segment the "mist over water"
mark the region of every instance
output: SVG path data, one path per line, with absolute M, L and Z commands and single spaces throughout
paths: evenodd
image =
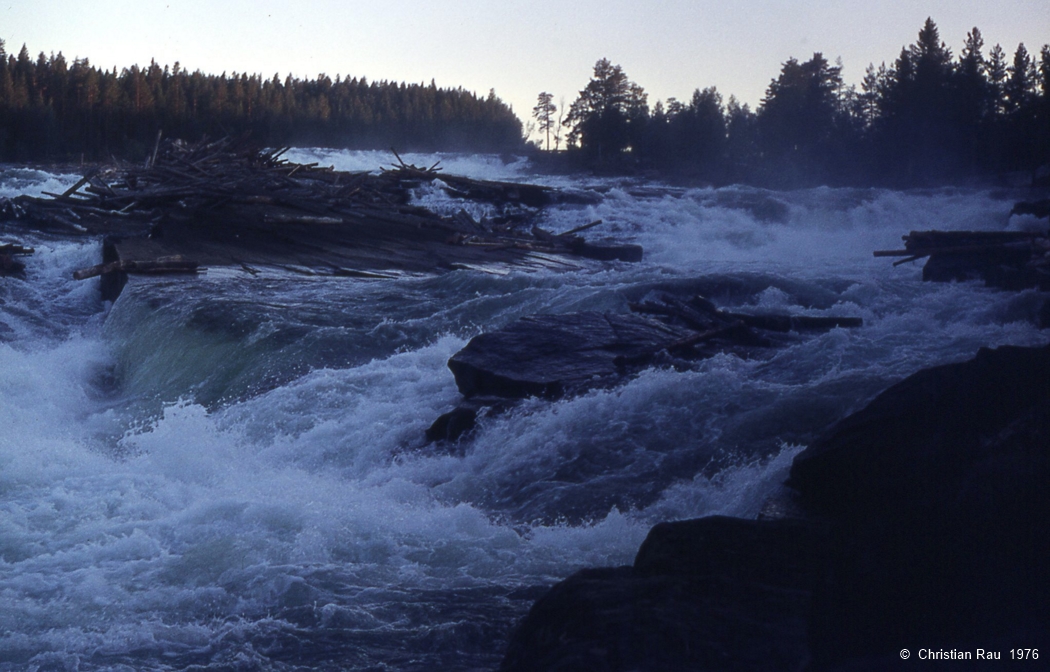
M 94 281 L 72 282 L 70 271 L 99 262 L 98 245 L 39 237 L 18 241 L 36 248 L 25 278 L 0 281 L 0 670 L 368 669 L 461 670 L 496 668 L 509 631 L 544 588 L 584 566 L 629 564 L 652 523 L 711 514 L 753 516 L 786 475 L 791 459 L 820 430 L 919 368 L 970 358 L 979 347 L 1046 342 L 1032 321 L 1041 299 L 1034 291 L 1005 295 L 972 283 L 922 284 L 920 267 L 872 258 L 871 250 L 901 247 L 900 236 L 914 229 L 1003 229 L 1014 197 L 991 192 L 822 189 L 776 193 L 744 187 L 686 190 L 634 181 L 557 178 L 537 180 L 605 194 L 597 206 L 558 206 L 545 213 L 543 225 L 559 232 L 602 218 L 591 239 L 638 243 L 647 251 L 642 264 L 583 263 L 568 272 L 457 273 L 369 280 L 213 269 L 195 278 L 133 278 L 115 305 L 102 305 Z M 472 439 L 450 450 L 425 445 L 422 432 L 460 399 L 446 361 L 473 336 L 531 314 L 588 310 L 627 311 L 627 303 L 666 287 L 692 291 L 732 309 L 863 317 L 864 327 L 796 338 L 753 360 L 717 355 L 685 373 L 652 368 L 622 386 L 552 403 L 530 399 L 506 414 L 484 418 Z M 520 160 L 408 155 L 405 161 L 488 179 L 533 180 Z M 393 162 L 375 153 L 296 150 L 292 160 L 366 170 Z M 60 190 L 76 176 L 0 171 L 2 194 Z M 456 205 L 431 188 L 417 198 L 436 208 Z

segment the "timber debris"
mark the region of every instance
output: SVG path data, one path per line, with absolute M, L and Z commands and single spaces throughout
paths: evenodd
M 0 200 L 0 221 L 47 234 L 105 236 L 107 243 L 102 266 L 77 272 L 77 277 L 138 272 L 191 272 L 187 264 L 242 267 L 301 267 L 316 273 L 368 278 L 384 272 L 427 272 L 506 265 L 529 268 L 555 268 L 567 265 L 550 255 L 633 261 L 641 259 L 641 248 L 633 245 L 603 246 L 588 243 L 574 230 L 560 236 L 531 226 L 539 207 L 581 197 L 541 186 L 478 180 L 441 174 L 439 166 L 419 167 L 404 162 L 396 153 L 398 165 L 376 173 L 339 171 L 314 164 L 296 164 L 281 158 L 289 148 L 262 151 L 241 140 L 192 143 L 159 139 L 145 165 L 95 168 L 61 194 Z M 464 210 L 445 216 L 411 203 L 414 188 L 441 180 L 437 185 L 454 198 L 490 204 L 494 215 L 477 220 Z
M 1033 288 L 1050 291 L 1050 231 L 913 231 L 902 237 L 905 245 L 903 250 L 879 250 L 874 252 L 875 257 L 902 257 L 894 266 L 929 257 L 923 269 L 923 280 L 946 282 L 954 280 L 983 280 L 989 286 L 1013 290 Z M 1050 201 L 1018 202 L 1011 211 L 1011 215 L 1017 214 L 1050 217 Z

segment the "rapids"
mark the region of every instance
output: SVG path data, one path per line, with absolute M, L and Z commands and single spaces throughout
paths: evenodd
M 18 240 L 36 248 L 23 279 L 0 279 L 0 670 L 474 670 L 496 668 L 509 631 L 546 587 L 585 566 L 628 564 L 653 523 L 716 513 L 751 517 L 780 486 L 793 457 L 818 430 L 861 406 L 883 388 L 924 367 L 970 358 L 980 346 L 1045 343 L 1033 320 L 1042 298 L 1034 291 L 1004 294 L 973 283 L 923 284 L 919 264 L 895 267 L 870 252 L 900 247 L 900 236 L 914 229 L 1004 229 L 1016 194 L 986 190 L 897 191 L 825 188 L 781 193 L 745 187 L 687 189 L 637 181 L 528 175 L 528 161 L 494 157 L 405 155 L 406 162 L 488 179 L 524 180 L 603 193 L 599 205 L 554 207 L 542 225 L 559 232 L 602 218 L 590 237 L 641 244 L 647 253 L 642 264 L 588 264 L 563 272 L 469 272 L 370 280 L 214 269 L 195 278 L 134 278 L 114 305 L 100 302 L 94 281 L 73 282 L 70 271 L 100 262 L 99 245 L 39 235 Z M 716 355 L 689 373 L 651 369 L 620 387 L 552 403 L 530 400 L 505 415 L 484 419 L 471 440 L 452 451 L 426 446 L 422 432 L 459 397 L 446 361 L 474 335 L 528 314 L 594 310 L 616 311 L 662 286 L 691 289 L 728 308 L 863 317 L 865 326 L 808 337 L 758 360 Z M 0 196 L 61 190 L 78 176 L 0 166 Z M 386 154 L 295 149 L 287 158 L 350 170 L 390 165 Z M 439 210 L 459 207 L 435 188 L 417 193 L 418 202 Z

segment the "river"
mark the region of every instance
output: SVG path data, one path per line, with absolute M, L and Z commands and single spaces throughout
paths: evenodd
M 641 244 L 646 258 L 638 264 L 586 262 L 559 272 L 492 269 L 374 279 L 298 275 L 277 269 L 212 269 L 196 277 L 133 278 L 115 304 L 101 302 L 95 281 L 75 282 L 70 272 L 102 261 L 99 242 L 18 234 L 17 241 L 35 248 L 24 279 L 0 277 L 0 670 L 491 670 L 497 667 L 510 630 L 548 586 L 585 566 L 629 564 L 653 523 L 716 513 L 752 517 L 780 487 L 793 458 L 821 428 L 861 406 L 887 386 L 924 367 L 970 358 L 982 346 L 1042 344 L 1046 339 L 1032 322 L 1043 298 L 1035 291 L 1005 294 L 974 283 L 924 284 L 919 263 L 895 267 L 871 251 L 900 248 L 902 234 L 923 228 L 997 230 L 1027 222 L 1006 217 L 1019 193 L 989 189 L 903 191 L 822 188 L 779 193 L 744 186 L 688 189 L 634 179 L 529 175 L 528 161 L 485 156 L 406 156 L 405 161 L 479 178 L 529 181 L 602 194 L 599 204 L 554 206 L 542 214 L 542 226 L 560 232 L 600 218 L 589 239 Z M 865 326 L 803 337 L 754 360 L 719 354 L 684 372 L 651 368 L 622 386 L 555 402 L 529 400 L 504 415 L 485 418 L 472 438 L 452 449 L 426 445 L 423 431 L 460 399 L 446 360 L 477 334 L 530 314 L 584 310 L 627 311 L 627 303 L 663 288 L 689 290 L 733 310 L 862 317 Z M 61 191 L 79 176 L 0 166 L 0 196 Z M 285 158 L 355 171 L 392 163 L 385 153 L 295 150 Z M 431 187 L 415 199 L 441 212 L 461 206 Z

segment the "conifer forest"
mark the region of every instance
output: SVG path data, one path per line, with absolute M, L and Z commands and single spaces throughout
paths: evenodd
M 131 158 L 147 155 L 158 133 L 187 140 L 248 133 L 259 144 L 436 151 L 513 152 L 552 150 L 577 168 L 616 171 L 650 170 L 714 184 L 738 182 L 785 188 L 817 184 L 919 186 L 1025 172 L 1038 182 L 1050 161 L 1050 45 L 1033 54 L 1021 43 L 1010 56 L 998 43 L 988 48 L 978 27 L 971 29 L 958 56 L 946 46 L 933 19 L 927 19 L 913 44 L 904 46 L 895 60 L 869 66 L 859 86 L 843 82 L 842 66 L 815 52 L 807 61 L 789 57 L 755 110 L 713 87 L 697 88 L 688 99 L 660 101 L 651 106 L 643 86 L 630 80 L 623 68 L 602 57 L 568 109 L 558 109 L 550 92 L 541 92 L 534 113 L 541 139 L 531 144 L 516 113 L 491 90 L 486 97 L 459 89 L 323 75 L 313 79 L 242 74 L 211 75 L 160 64 L 105 70 L 80 57 L 69 63 L 61 53 L 31 57 L 26 45 L 14 56 L 0 42 L 0 161 Z

